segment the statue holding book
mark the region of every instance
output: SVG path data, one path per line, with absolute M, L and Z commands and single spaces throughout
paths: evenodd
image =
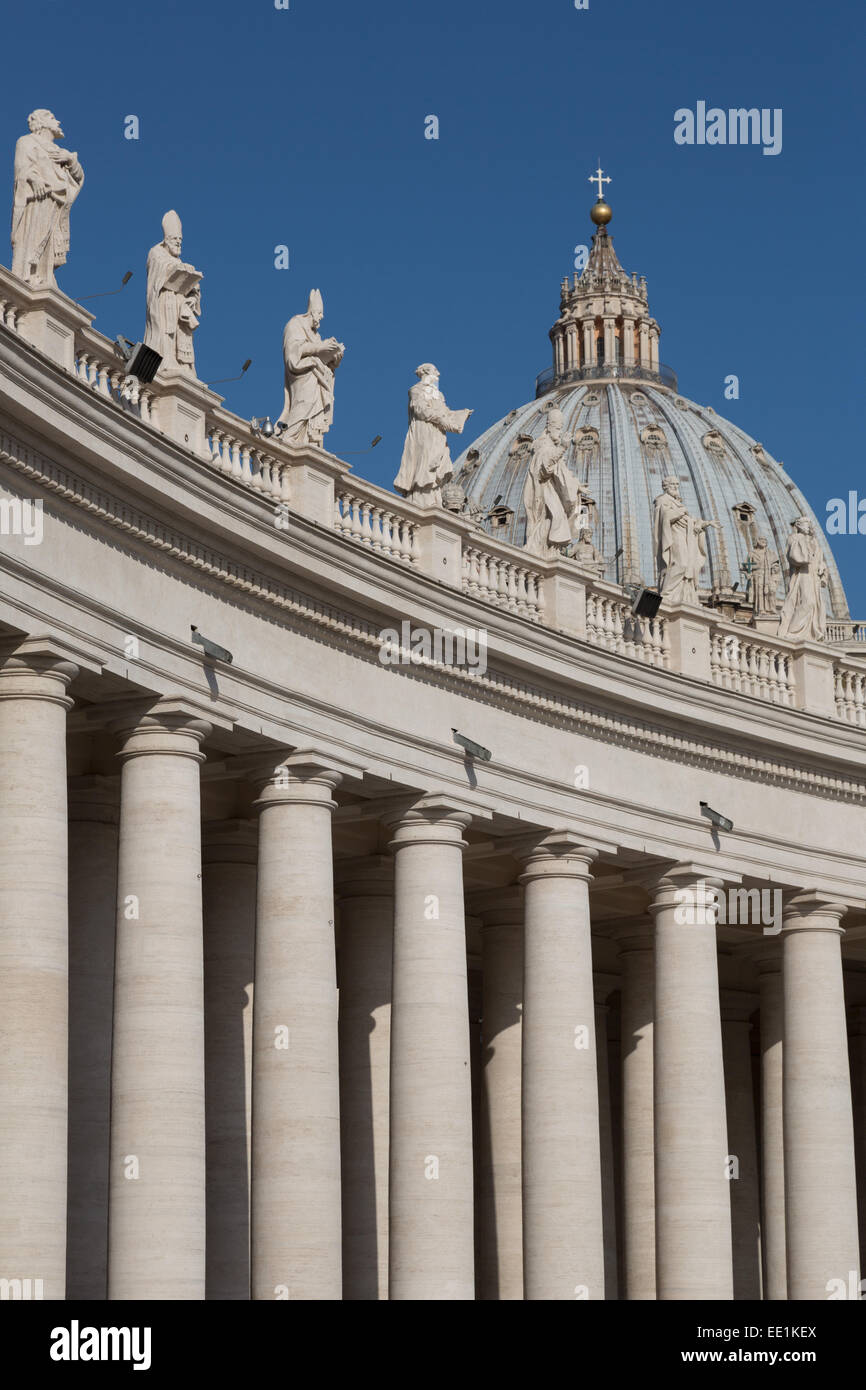
M 144 342 L 163 357 L 162 369 L 180 369 L 194 374 L 193 333 L 198 326 L 201 312 L 200 291 L 201 273 L 180 259 L 182 243 L 182 224 L 176 212 L 169 210 L 162 219 L 164 240 L 150 250 L 147 260 L 146 323 Z

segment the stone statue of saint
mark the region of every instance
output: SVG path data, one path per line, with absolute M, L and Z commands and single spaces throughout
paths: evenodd
M 57 147 L 55 140 L 64 135 L 57 118 L 47 109 L 37 109 L 28 116 L 29 134 L 18 138 L 14 161 L 14 188 L 11 237 L 13 253 L 12 272 L 34 289 L 56 286 L 54 269 L 66 262 L 69 245 L 69 211 L 82 187 L 84 174 L 76 154 Z
M 584 490 L 565 464 L 566 443 L 562 439 L 563 416 L 557 408 L 551 408 L 547 413 L 547 421 L 544 432 L 532 442 L 529 467 L 524 488 L 523 500 L 527 521 L 525 548 L 541 558 L 552 558 L 560 554 L 576 537 L 586 512 L 583 502 Z
M 778 610 L 777 592 L 780 570 L 779 562 L 772 557 L 765 536 L 758 536 L 749 555 L 749 595 L 755 616 L 774 616 Z
M 443 394 L 439 389 L 439 371 L 433 364 L 424 363 L 415 370 L 420 381 L 409 390 L 409 424 L 399 471 L 394 483 L 395 488 L 417 505 L 427 508 L 441 505 L 443 484 L 452 477 L 453 467 L 446 436 L 449 432 L 462 433 L 472 409 L 451 410 L 447 407 Z
M 345 346 L 332 337 L 323 340 L 318 332 L 323 316 L 323 298 L 318 288 L 310 291 L 307 312 L 292 317 L 284 327 L 283 350 L 285 373 L 285 389 L 284 408 L 279 421 L 287 427 L 281 437 L 290 443 L 321 445 L 324 435 L 332 425 L 335 372 L 344 355 Z
M 581 568 L 595 573 L 597 577 L 601 577 L 606 567 L 606 563 L 602 555 L 595 546 L 592 540 L 592 533 L 589 528 L 585 527 L 580 530 L 578 538 L 571 551 L 572 558 L 576 561 Z
M 668 477 L 662 481 L 663 491 L 655 500 L 653 534 L 659 590 L 665 600 L 675 604 L 699 604 L 698 587 L 700 574 L 707 558 L 705 531 L 709 528 L 720 529 L 718 523 L 691 516 L 681 499 L 678 478 Z
M 171 210 L 162 219 L 163 241 L 151 249 L 147 258 L 146 319 L 144 342 L 162 356 L 164 369 L 179 369 L 194 373 L 193 334 L 199 323 L 201 310 L 200 293 L 201 273 L 180 259 L 182 244 L 182 225 L 177 213 Z
M 796 640 L 823 641 L 826 635 L 826 620 L 822 590 L 826 581 L 827 569 L 822 549 L 814 534 L 812 522 L 808 517 L 800 517 L 794 525 L 786 549 L 790 573 L 790 584 L 782 610 L 779 635 Z

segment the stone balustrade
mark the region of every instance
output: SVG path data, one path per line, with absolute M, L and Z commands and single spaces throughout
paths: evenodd
M 514 558 L 505 555 L 500 548 L 486 544 L 486 537 L 479 531 L 479 539 L 463 546 L 461 587 L 467 594 L 518 614 L 536 622 L 541 622 L 544 602 L 541 575 L 517 558 L 522 552 L 514 551 Z
M 291 460 L 280 456 L 280 445 L 274 447 L 254 434 L 249 423 L 220 408 L 207 413 L 205 420 L 205 436 L 211 464 L 215 470 L 271 500 L 274 504 L 289 503 Z
M 837 663 L 834 667 L 835 705 L 837 717 L 845 722 L 860 726 L 866 726 L 866 666 L 856 666 L 846 663 Z
M 651 620 L 634 616 L 627 598 L 609 593 L 612 586 L 587 585 L 586 607 L 586 632 L 587 640 L 606 649 L 663 669 L 671 669 L 671 644 L 667 618 L 661 613 Z
M 401 508 L 400 499 L 393 495 L 357 479 L 351 479 L 351 485 L 338 488 L 335 492 L 334 527 L 339 534 L 349 540 L 409 565 L 417 565 L 419 560 L 418 535 L 418 522 Z
M 720 687 L 786 706 L 794 706 L 796 702 L 792 655 L 790 645 L 772 641 L 763 636 L 757 637 L 748 629 L 737 629 L 736 624 L 714 626 L 711 633 L 710 672 L 712 682 Z

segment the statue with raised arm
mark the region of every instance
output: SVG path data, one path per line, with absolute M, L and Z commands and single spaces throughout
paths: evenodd
M 545 430 L 532 443 L 529 468 L 524 486 L 523 501 L 526 514 L 526 532 L 525 547 L 540 558 L 553 558 L 561 553 L 579 534 L 587 514 L 584 502 L 584 490 L 565 462 L 566 444 L 562 438 L 563 416 L 557 408 L 548 409 Z
M 14 164 L 14 188 L 11 232 L 13 273 L 33 288 L 56 287 L 54 269 L 66 262 L 70 239 L 69 226 L 70 209 L 81 189 L 84 179 L 84 173 L 76 154 L 57 146 L 54 141 L 64 134 L 57 119 L 48 109 L 37 109 L 27 118 L 30 133 L 19 138 L 16 145 Z
M 439 371 L 433 364 L 424 363 L 415 370 L 420 381 L 409 390 L 409 424 L 399 471 L 393 486 L 417 505 L 428 508 L 441 505 L 443 484 L 452 477 L 453 467 L 447 441 L 447 433 L 462 433 L 472 409 L 450 410 L 439 387 Z
M 796 521 L 789 538 L 786 551 L 790 574 L 790 584 L 782 610 L 779 635 L 797 640 L 823 641 L 826 635 L 826 619 L 822 592 L 827 576 L 827 568 L 821 546 L 816 538 L 810 518 L 803 516 Z
M 320 445 L 332 422 L 333 414 L 335 372 L 345 353 L 344 345 L 332 337 L 323 340 L 318 332 L 323 316 L 323 301 L 319 289 L 310 291 L 307 312 L 292 317 L 286 325 L 283 338 L 283 350 L 285 370 L 285 389 L 284 408 L 278 423 L 286 425 L 282 438 L 291 443 Z
M 748 571 L 749 585 L 749 597 L 756 617 L 773 616 L 778 612 L 777 592 L 780 572 L 780 564 L 769 549 L 766 537 L 758 535 L 749 554 L 748 564 L 743 567 Z
M 676 604 L 699 604 L 698 587 L 700 574 L 707 560 L 706 533 L 708 528 L 720 529 L 718 523 L 691 516 L 681 498 L 678 478 L 668 477 L 662 480 L 663 492 L 655 499 L 653 533 L 659 592 L 666 601 Z
M 144 343 L 160 354 L 163 360 L 161 368 L 182 370 L 194 373 L 193 334 L 199 323 L 201 310 L 200 291 L 201 273 L 180 259 L 182 246 L 182 224 L 177 213 L 171 209 L 162 219 L 163 241 L 152 248 L 147 257 L 146 321 Z

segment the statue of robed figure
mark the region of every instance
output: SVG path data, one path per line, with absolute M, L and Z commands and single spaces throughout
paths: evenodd
M 453 467 L 447 440 L 447 433 L 462 433 L 472 409 L 451 410 L 447 407 L 444 396 L 439 387 L 439 370 L 431 363 L 423 363 L 415 371 L 420 381 L 409 390 L 408 416 L 409 423 L 399 470 L 393 486 L 417 505 L 427 508 L 442 505 L 442 486 L 453 476 Z
M 587 511 L 583 505 L 584 490 L 565 462 L 566 445 L 562 439 L 563 416 L 557 408 L 548 410 L 545 429 L 532 445 L 530 463 L 524 487 L 523 500 L 527 523 L 525 547 L 540 558 L 550 558 L 558 554 L 579 535 Z
M 200 293 L 201 272 L 180 259 L 182 244 L 182 225 L 178 214 L 171 209 L 162 219 L 164 240 L 150 250 L 147 260 L 146 321 L 144 342 L 163 357 L 162 368 L 179 369 L 194 373 L 193 334 L 199 323 L 201 310 Z
M 720 529 L 718 523 L 691 516 L 681 499 L 678 478 L 668 477 L 662 480 L 663 492 L 655 499 L 653 534 L 657 568 L 659 592 L 669 603 L 699 605 L 698 586 L 700 574 L 707 559 L 706 530 L 710 528 Z
M 58 147 L 54 142 L 64 134 L 57 119 L 48 109 L 37 109 L 28 116 L 29 134 L 20 137 L 16 144 L 14 164 L 14 188 L 11 232 L 13 273 L 34 289 L 56 286 L 54 269 L 66 262 L 70 239 L 69 226 L 70 210 L 83 185 L 84 173 L 76 154 Z
M 318 332 L 323 316 L 323 299 L 318 288 L 310 292 L 307 312 L 293 317 L 286 324 L 283 339 L 285 378 L 284 408 L 279 420 L 286 428 L 281 437 L 291 443 L 321 445 L 324 434 L 330 429 L 333 416 L 335 372 L 343 358 L 345 346 L 332 337 L 322 340 Z
M 790 586 L 782 609 L 779 636 L 797 640 L 823 641 L 826 635 L 826 620 L 822 590 L 826 582 L 827 568 L 822 549 L 814 534 L 812 522 L 809 517 L 800 517 L 795 523 L 787 544 L 786 552 L 790 573 Z

